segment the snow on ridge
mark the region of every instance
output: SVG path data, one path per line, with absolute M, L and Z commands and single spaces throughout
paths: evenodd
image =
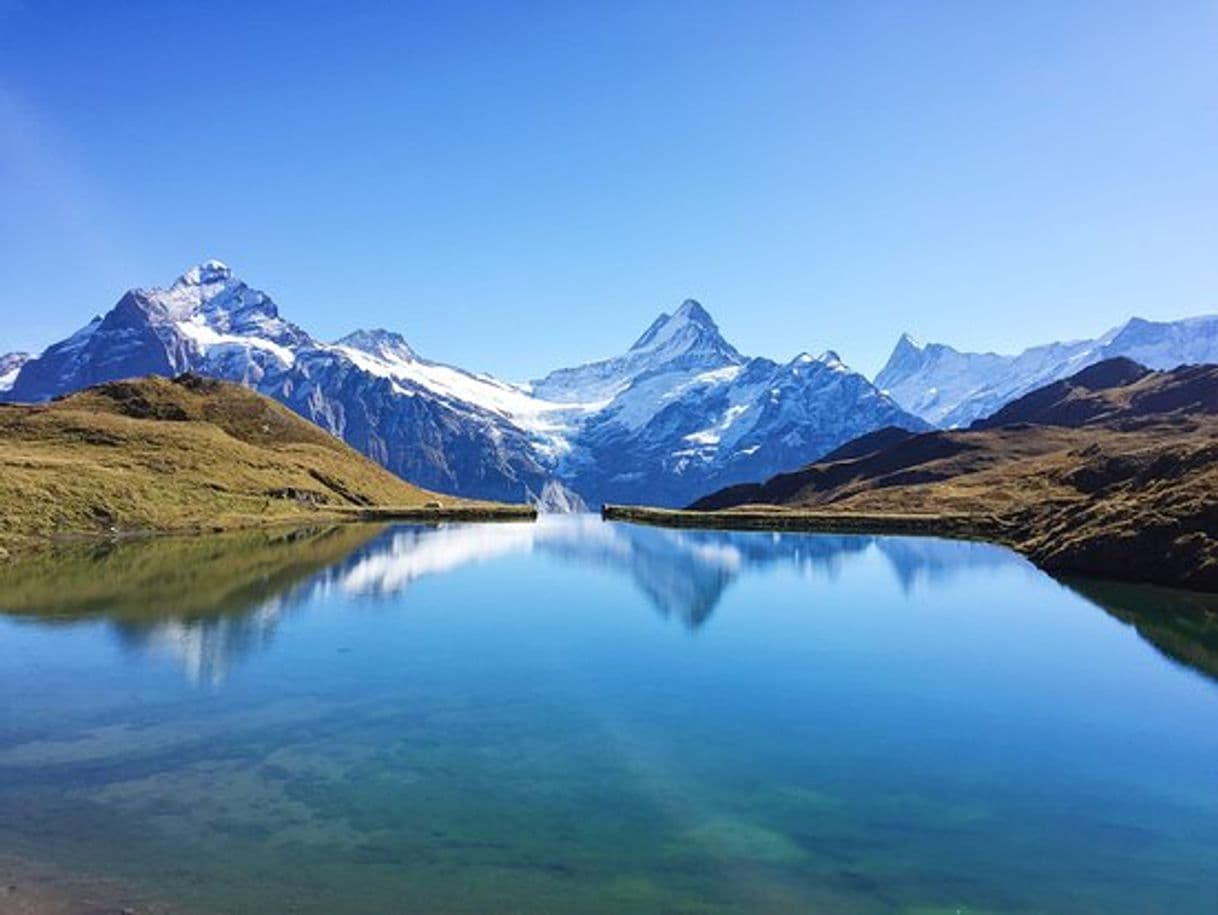
M 750 409 L 750 404 L 735 404 L 728 407 L 715 425 L 684 436 L 683 440 L 695 445 L 718 446 L 725 432 L 736 423 L 739 418 Z
M 395 394 L 414 397 L 418 388 L 434 396 L 472 406 L 500 417 L 531 437 L 539 451 L 553 461 L 572 450 L 570 439 L 582 417 L 600 408 L 604 404 L 577 404 L 546 401 L 517 386 L 488 375 L 476 375 L 448 365 L 417 358 L 385 358 L 348 345 L 330 344 L 323 348 L 342 356 L 364 372 L 393 381 Z M 497 431 L 490 426 L 488 435 Z
M 174 286 L 196 286 L 227 282 L 232 278 L 232 271 L 228 266 L 219 260 L 211 259 L 189 268 L 175 281 Z
M 61 344 L 51 370 L 37 382 L 47 394 L 84 383 L 98 371 L 190 370 L 246 384 L 278 400 L 421 485 L 459 495 L 512 500 L 542 492 L 555 480 L 591 502 L 645 497 L 661 504 L 681 504 L 720 485 L 725 474 L 763 477 L 806 460 L 873 425 L 916 420 L 866 391 L 867 381 L 840 364 L 835 354 L 801 355 L 784 367 L 770 360 L 744 357 L 723 339 L 709 314 L 693 299 L 658 319 L 630 350 L 609 360 L 555 372 L 532 385 L 516 384 L 419 357 L 399 334 L 380 330 L 358 331 L 333 343 L 321 342 L 281 317 L 272 298 L 242 282 L 219 260 L 192 266 L 171 287 L 131 291 L 107 316 L 103 332 L 97 320 Z M 428 448 L 437 442 L 445 452 L 433 457 Z
M 18 352 L 0 355 L 0 393 L 10 390 L 15 382 L 17 377 L 25 363 L 34 358 L 31 353 Z
M 1046 384 L 1069 376 L 1091 364 L 1117 356 L 1125 356 L 1155 369 L 1173 368 L 1184 362 L 1218 362 L 1218 314 L 1167 321 L 1150 321 L 1134 317 L 1095 338 L 1038 344 L 1013 355 L 962 352 L 940 343 L 910 350 L 908 334 L 902 336 L 885 367 L 876 375 L 875 384 L 888 392 L 904 408 L 939 426 L 962 426 L 992 412 L 1013 399 Z
M 227 334 L 221 333 L 196 318 L 175 322 L 176 328 L 186 337 L 193 341 L 204 354 L 216 347 L 233 346 L 249 349 L 258 349 L 269 352 L 285 367 L 290 367 L 295 363 L 296 353 L 291 349 L 260 336 Z
M 525 389 L 485 374 L 475 374 L 441 363 L 420 359 L 386 359 L 347 345 L 331 344 L 326 348 L 339 353 L 363 370 L 378 376 L 411 382 L 440 394 L 490 409 L 506 417 L 539 417 L 545 414 L 576 411 L 589 405 L 552 402 L 534 396 Z

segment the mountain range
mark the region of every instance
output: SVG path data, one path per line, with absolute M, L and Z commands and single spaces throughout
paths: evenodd
M 417 486 L 464 497 L 537 502 L 550 508 L 571 509 L 610 500 L 680 505 L 718 487 L 765 476 L 798 465 L 875 428 L 893 425 L 920 431 L 929 427 L 830 352 L 818 356 L 802 353 L 785 363 L 741 355 L 723 336 L 703 306 L 689 299 L 672 313 L 662 313 L 622 356 L 557 371 L 531 383 L 513 384 L 420 357 L 397 332 L 362 329 L 334 342 L 322 342 L 285 318 L 270 296 L 244 283 L 222 262 L 209 261 L 188 270 L 167 288 L 132 289 L 105 313 L 34 358 L 12 355 L 4 400 L 39 402 L 107 381 L 151 374 L 174 376 L 186 372 L 238 382 L 278 400 Z
M 400 334 L 384 329 L 358 330 L 334 342 L 321 341 L 283 316 L 271 297 L 241 281 L 223 262 L 209 261 L 189 269 L 166 288 L 132 289 L 109 310 L 37 356 L 19 352 L 0 357 L 0 399 L 37 403 L 103 382 L 151 374 L 173 376 L 186 372 L 241 383 L 288 406 L 412 483 L 434 491 L 471 498 L 534 502 L 553 510 L 574 510 L 607 502 L 682 506 L 712 491 L 800 467 L 867 433 L 892 426 L 913 432 L 967 426 L 1024 394 L 1110 357 L 1125 356 L 1156 369 L 1218 360 L 1218 316 L 1157 323 L 1135 318 L 1094 340 L 1045 344 L 1012 356 L 962 352 L 942 344 L 921 345 L 903 335 L 874 384 L 831 352 L 799 354 L 785 363 L 742 354 L 724 338 L 709 312 L 692 299 L 659 316 L 622 355 L 555 371 L 528 383 L 511 383 L 422 357 Z
M 1009 544 L 1050 572 L 1155 583 L 1204 591 L 1218 590 L 1218 365 L 1187 365 L 1168 371 L 1152 370 L 1120 356 L 1097 363 L 1018 398 L 967 429 L 916 433 L 895 429 L 873 433 L 801 469 L 771 477 L 766 482 L 728 487 L 693 504 L 709 521 L 742 520 L 732 510 L 746 510 L 775 525 L 822 522 L 826 516 L 880 524 L 919 521 L 931 532 L 981 537 Z
M 1151 369 L 1166 370 L 1187 364 L 1218 363 L 1218 316 L 1207 316 L 1160 323 L 1135 317 L 1095 339 L 1050 343 L 1030 348 L 1016 355 L 962 352 L 940 343 L 920 344 L 905 333 L 874 382 L 905 408 L 933 425 L 946 428 L 963 427 L 996 411 L 1005 404 L 1037 388 L 1068 377 L 1089 365 L 1123 356 Z

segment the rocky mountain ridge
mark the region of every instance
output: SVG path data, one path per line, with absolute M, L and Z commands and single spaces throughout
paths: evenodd
M 1022 395 L 1050 383 L 1072 376 L 1086 366 L 1122 356 L 1153 370 L 1169 370 L 1185 364 L 1218 363 L 1218 314 L 1171 321 L 1150 321 L 1136 317 L 1094 339 L 1038 345 L 1015 355 L 963 352 L 941 343 L 920 344 L 907 334 L 901 336 L 884 368 L 877 375 L 874 382 L 906 409 L 933 424 L 944 428 L 965 427 Z
M 743 356 L 723 338 L 708 312 L 692 299 L 660 317 L 619 357 L 556 371 L 530 384 L 513 384 L 420 357 L 401 335 L 385 330 L 358 330 L 334 342 L 322 342 L 283 317 L 271 297 L 240 280 L 220 261 L 208 261 L 191 268 L 167 288 L 131 289 L 111 310 L 19 366 L 4 400 L 39 402 L 106 381 L 152 374 L 172 376 L 187 372 L 238 382 L 277 399 L 407 480 L 431 490 L 474 498 L 535 502 L 565 511 L 613 497 L 676 506 L 710 489 L 807 461 L 853 437 L 884 425 L 927 428 L 834 355 L 800 355 L 785 364 Z

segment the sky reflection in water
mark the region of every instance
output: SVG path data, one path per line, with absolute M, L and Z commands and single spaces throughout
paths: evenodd
M 1210 912 L 1218 895 L 1218 670 L 1213 607 L 1203 600 L 1146 589 L 1054 581 L 1000 547 L 921 539 L 660 530 L 573 517 L 527 525 L 351 526 L 88 548 L 0 570 L 0 688 L 6 697 L 0 728 L 0 850 L 119 878 L 191 911 L 503 911 Z

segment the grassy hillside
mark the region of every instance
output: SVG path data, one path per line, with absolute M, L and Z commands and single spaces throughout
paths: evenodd
M 825 460 L 761 483 L 728 488 L 695 503 L 694 511 L 731 513 L 720 524 L 747 513 L 753 525 L 768 516 L 787 527 L 799 523 L 799 517 L 868 519 L 881 527 L 885 518 L 899 518 L 907 526 L 978 536 L 1007 542 L 1050 571 L 1156 583 L 1218 592 L 1218 366 L 1187 367 L 1170 372 L 1151 372 L 1124 360 L 1114 360 L 1032 393 L 970 429 L 881 438 L 874 446 L 847 447 Z
M 240 386 L 184 375 L 175 380 L 153 377 L 101 385 L 45 405 L 0 405 L 0 550 L 10 552 L 57 536 L 115 534 L 130 532 L 220 530 L 268 523 L 303 521 L 396 509 L 439 515 L 446 511 L 529 514 L 529 509 L 465 502 L 433 494 L 404 482 L 334 437 L 271 400 Z

